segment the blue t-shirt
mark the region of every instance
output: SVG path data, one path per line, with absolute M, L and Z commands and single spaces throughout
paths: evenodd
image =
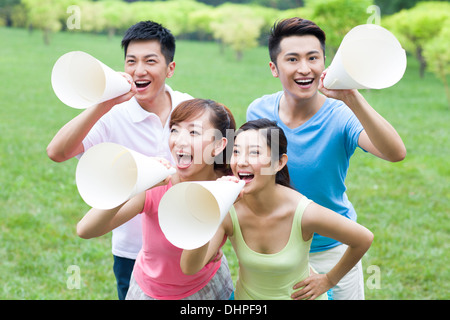
M 311 200 L 356 222 L 356 213 L 346 194 L 345 179 L 349 165 L 349 160 L 358 145 L 359 136 L 363 128 L 359 121 L 353 113 L 342 101 L 328 98 L 316 114 L 305 123 L 294 129 L 288 128 L 279 118 L 279 102 L 284 92 L 281 91 L 270 95 L 266 95 L 253 101 L 247 109 L 247 121 L 262 118 L 267 118 L 275 122 L 283 129 L 288 141 L 288 168 L 291 180 L 291 185 L 297 190 Z M 330 249 L 341 243 L 333 239 L 314 234 L 310 252 L 318 252 Z

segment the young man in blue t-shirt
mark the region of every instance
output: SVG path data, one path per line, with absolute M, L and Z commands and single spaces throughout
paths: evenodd
M 345 192 L 345 181 L 350 159 L 357 146 L 378 157 L 393 162 L 403 160 L 406 155 L 406 149 L 401 138 L 393 127 L 373 109 L 357 90 L 329 90 L 323 87 L 325 60 L 325 33 L 314 23 L 308 20 L 297 18 L 281 20 L 273 26 L 269 40 L 270 69 L 274 77 L 278 77 L 283 87 L 283 91 L 261 97 L 251 103 L 247 111 L 247 121 L 265 117 L 274 120 L 283 129 L 288 139 L 288 167 L 293 187 L 315 202 L 355 221 L 356 213 Z M 311 245 L 310 262 L 317 272 L 326 273 L 340 260 L 346 249 L 344 245 L 332 239 L 315 234 Z M 363 270 L 360 261 L 333 289 L 333 299 L 364 299 Z

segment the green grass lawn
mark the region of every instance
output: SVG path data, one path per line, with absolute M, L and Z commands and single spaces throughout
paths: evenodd
M 64 106 L 54 95 L 50 82 L 51 69 L 57 58 L 68 51 L 79 50 L 86 51 L 117 70 L 123 70 L 123 57 L 119 36 L 109 40 L 106 36 L 71 33 L 53 34 L 51 46 L 44 46 L 39 30 L 30 34 L 26 30 L 0 28 L 0 75 L 1 79 L 0 96 L 0 281 L 0 299 L 117 299 L 115 279 L 113 274 L 110 235 L 91 240 L 82 240 L 76 236 L 75 225 L 89 208 L 79 196 L 75 183 L 76 159 L 61 164 L 53 163 L 46 155 L 46 146 L 59 128 L 81 111 Z M 418 75 L 418 64 L 410 58 L 408 68 L 402 81 L 393 87 L 380 91 L 371 90 L 362 92 L 375 109 L 394 125 L 404 140 L 408 151 L 407 159 L 399 163 L 388 163 L 358 150 L 352 158 L 347 182 L 348 194 L 358 213 L 358 221 L 370 229 L 376 235 L 372 247 L 363 259 L 366 299 L 450 299 L 449 251 L 450 233 L 449 219 L 450 197 L 449 134 L 450 112 L 441 83 L 431 73 L 421 80 Z M 227 48 L 222 54 L 218 44 L 178 41 L 177 46 L 175 76 L 167 82 L 174 88 L 197 97 L 214 99 L 228 105 L 233 112 L 238 125 L 244 123 L 246 107 L 256 97 L 282 89 L 278 81 L 271 76 L 268 65 L 268 54 L 266 48 L 258 48 L 245 52 L 243 61 L 236 61 L 233 52 Z M 235 278 L 237 265 L 231 246 L 227 243 L 225 250 Z M 81 280 L 80 289 L 71 289 L 71 280 L 78 274 Z M 70 266 L 76 266 L 79 273 L 71 271 Z

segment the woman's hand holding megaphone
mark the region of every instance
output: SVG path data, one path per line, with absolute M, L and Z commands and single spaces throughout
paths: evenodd
M 225 176 L 218 178 L 217 181 L 229 181 L 237 183 L 239 183 L 241 180 L 235 176 Z M 242 199 L 244 192 L 244 190 L 242 189 L 239 194 L 234 203 L 236 203 Z
M 173 169 L 173 167 L 172 165 L 167 159 L 158 157 L 154 157 L 153 159 L 159 162 L 168 169 Z M 166 177 L 166 179 L 153 186 L 152 187 L 152 188 L 160 186 L 166 185 L 171 181 L 172 177 L 172 175 L 170 175 Z

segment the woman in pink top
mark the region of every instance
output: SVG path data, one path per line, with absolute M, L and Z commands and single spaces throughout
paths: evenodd
M 172 113 L 170 123 L 171 132 L 169 140 L 170 149 L 176 164 L 177 172 L 160 185 L 138 195 L 116 208 L 109 210 L 90 209 L 77 226 L 77 234 L 84 239 L 101 236 L 124 223 L 138 214 L 143 213 L 143 246 L 137 258 L 126 299 L 229 299 L 233 289 L 233 284 L 225 257 L 216 256 L 196 275 L 186 275 L 181 271 L 180 262 L 182 250 L 169 243 L 160 229 L 158 219 L 158 209 L 161 198 L 171 186 L 183 181 L 201 181 L 214 180 L 229 173 L 228 161 L 224 158 L 231 152 L 225 152 L 228 142 L 234 139 L 227 139 L 227 133 L 233 134 L 235 129 L 235 120 L 229 109 L 222 105 L 211 100 L 193 99 L 181 103 Z M 159 160 L 169 167 L 171 165 L 165 160 Z

